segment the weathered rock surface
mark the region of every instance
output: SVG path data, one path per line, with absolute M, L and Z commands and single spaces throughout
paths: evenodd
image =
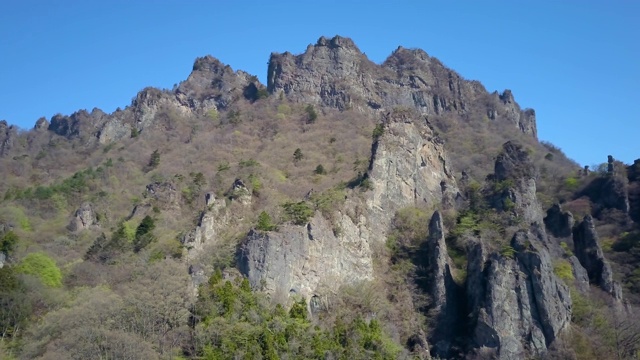
M 130 136 L 134 130 L 141 135 L 146 129 L 157 127 L 162 130 L 169 127 L 163 121 L 164 114 L 171 113 L 181 117 L 200 116 L 212 109 L 223 109 L 244 96 L 245 89 L 251 85 L 258 90 L 265 87 L 258 82 L 256 77 L 241 71 L 234 72 L 231 67 L 210 56 L 196 59 L 191 75 L 173 91 L 145 88 L 136 95 L 130 106 L 123 110 L 119 109 L 109 115 L 96 108 L 89 113 L 84 109 L 67 116 L 58 114 L 52 117 L 50 123 L 38 121 L 36 128 L 47 126 L 49 131 L 69 139 L 79 139 L 84 145 L 105 144 Z M 3 139 L 0 135 L 0 147 Z
M 528 154 L 521 145 L 509 140 L 503 146 L 503 150 L 498 156 L 495 162 L 495 167 L 494 180 L 498 188 L 502 189 L 491 201 L 493 207 L 509 212 L 513 214 L 514 219 L 528 225 L 536 223 L 543 224 L 542 210 L 536 196 L 536 185 L 535 180 L 537 172 L 533 163 Z
M 488 191 L 490 205 L 512 216 L 514 226 L 520 227 L 511 240 L 510 245 L 496 252 L 488 252 L 482 238 L 472 242 L 468 250 L 467 308 L 470 315 L 470 348 L 479 356 L 487 356 L 502 359 L 520 359 L 542 355 L 571 319 L 571 301 L 568 287 L 554 274 L 550 251 L 550 244 L 543 226 L 542 211 L 536 196 L 536 169 L 527 152 L 519 144 L 507 142 L 496 159 L 495 170 L 489 182 L 493 190 Z
M 572 273 L 574 277 L 574 283 L 579 291 L 584 294 L 588 293 L 590 287 L 589 276 L 586 270 L 582 265 L 579 260 L 575 255 L 572 255 L 567 258 L 572 267 Z
M 547 210 L 546 215 L 544 219 L 544 223 L 548 232 L 552 235 L 558 238 L 564 238 L 572 236 L 572 230 L 575 222 L 573 216 L 570 212 L 562 210 L 560 204 L 555 204 Z
M 608 175 L 610 176 L 599 177 L 593 180 L 578 196 L 588 196 L 594 205 L 593 213 L 597 216 L 599 216 L 601 211 L 607 209 L 616 209 L 626 214 L 629 214 L 630 206 L 628 195 L 628 179 L 615 175 Z
M 449 168 L 447 156 L 442 143 L 428 126 L 419 125 L 415 118 L 416 114 L 409 111 L 393 111 L 385 115 L 384 132 L 375 142 L 372 149 L 372 155 L 368 173 L 368 178 L 373 188 L 365 194 L 368 213 L 368 218 L 372 233 L 382 235 L 381 241 L 385 241 L 384 236 L 396 211 L 404 207 L 440 204 L 452 207 L 459 193 L 454 176 Z
M 174 183 L 168 182 L 154 182 L 146 186 L 146 191 L 144 196 L 153 202 L 153 204 L 164 210 L 173 209 L 179 208 L 179 202 L 180 198 L 176 187 Z
M 225 201 L 208 200 L 207 209 L 201 213 L 197 226 L 183 237 L 182 243 L 187 250 L 187 259 L 189 263 L 197 263 L 197 258 L 206 251 L 208 247 L 215 244 L 217 240 L 217 236 L 221 230 L 228 226 L 230 220 L 228 214 L 224 211 L 226 206 Z
M 261 232 L 253 230 L 248 234 L 239 252 L 237 261 L 240 271 L 248 277 L 252 287 L 263 290 L 283 301 L 292 293 L 303 297 L 308 301 L 316 294 L 325 295 L 337 291 L 340 285 L 374 278 L 369 239 L 361 236 L 362 227 L 354 223 L 348 215 L 338 214 L 337 223 L 342 231 L 337 236 L 333 230 L 333 225 L 318 213 L 305 226 L 287 225 L 281 226 L 278 232 Z
M 433 329 L 430 341 L 434 347 L 434 355 L 439 358 L 445 358 L 449 356 L 452 344 L 462 323 L 465 319 L 461 308 L 463 295 L 461 287 L 456 284 L 451 273 L 450 261 L 448 256 L 443 223 L 440 213 L 436 211 L 431 218 L 429 226 L 429 235 L 427 239 L 426 253 L 422 255 L 426 257 L 426 272 L 425 276 L 429 278 L 428 285 L 429 293 L 433 305 L 429 312 L 434 315 L 433 320 Z
M 628 188 L 629 208 L 629 214 L 633 221 L 640 224 L 640 159 L 636 159 L 633 164 L 628 167 L 627 170 L 629 184 Z
M 14 145 L 14 140 L 17 134 L 17 130 L 14 125 L 10 125 L 4 120 L 0 120 L 0 156 L 5 156 Z
M 388 111 L 395 107 L 411 107 L 426 115 L 439 115 L 447 113 L 463 114 L 468 113 L 486 114 L 489 119 L 513 125 L 525 133 L 536 137 L 535 111 L 529 109 L 522 111 L 515 102 L 510 91 L 506 89 L 503 94 L 489 94 L 479 82 L 465 80 L 457 73 L 447 68 L 438 60 L 429 56 L 422 50 L 399 47 L 380 65 L 371 62 L 349 38 L 337 36 L 331 39 L 321 37 L 315 45 L 309 45 L 304 53 L 296 56 L 288 52 L 271 54 L 268 72 L 268 90 L 273 93 L 283 93 L 292 101 L 320 104 L 341 109 L 355 108 L 365 111 Z
M 84 203 L 78 208 L 74 214 L 72 219 L 67 227 L 71 232 L 77 232 L 91 227 L 98 224 L 96 215 L 91 204 L 89 203 Z
M 515 233 L 510 245 L 515 251 L 513 258 L 496 253 L 490 254 L 483 263 L 484 253 L 481 245 L 475 244 L 470 253 L 468 272 L 471 276 L 467 286 L 471 316 L 471 330 L 472 347 L 479 353 L 491 353 L 498 359 L 520 359 L 542 354 L 558 335 L 569 323 L 571 315 L 571 300 L 567 286 L 555 276 L 550 256 L 545 246 L 544 233 L 534 230 Z
M 614 283 L 612 270 L 610 265 L 605 258 L 599 242 L 593 218 L 588 214 L 579 225 L 574 229 L 573 238 L 576 256 L 582 265 L 587 271 L 590 283 L 594 284 L 600 287 L 615 298 L 621 301 L 621 293 L 618 285 Z

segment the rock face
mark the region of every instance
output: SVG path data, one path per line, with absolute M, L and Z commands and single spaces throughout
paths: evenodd
M 268 90 L 273 93 L 284 93 L 291 101 L 320 104 L 340 109 L 355 108 L 365 111 L 388 111 L 395 107 L 411 107 L 426 115 L 441 115 L 447 113 L 463 114 L 472 113 L 514 126 L 533 137 L 537 136 L 535 112 L 530 109 L 522 111 L 515 102 L 510 90 L 505 90 L 503 94 L 489 94 L 479 82 L 465 80 L 457 73 L 445 67 L 437 59 L 430 57 L 423 51 L 400 47 L 381 65 L 373 64 L 350 39 L 337 36 L 331 39 L 321 37 L 315 45 L 310 45 L 303 54 L 295 56 L 287 52 L 283 54 L 271 53 L 268 71 Z
M 179 208 L 179 195 L 176 188 L 175 184 L 168 182 L 154 182 L 146 186 L 146 190 L 145 197 L 151 199 L 155 205 L 164 210 L 173 209 Z
M 39 121 L 36 125 L 37 129 L 47 125 L 49 131 L 69 139 L 79 139 L 84 145 L 106 144 L 130 136 L 132 132 L 141 133 L 152 127 L 167 127 L 162 121 L 163 114 L 169 112 L 184 117 L 204 115 L 209 110 L 224 109 L 237 100 L 244 97 L 246 88 L 261 89 L 265 87 L 258 82 L 256 77 L 241 71 L 234 72 L 231 67 L 210 56 L 196 59 L 191 75 L 173 91 L 146 88 L 139 92 L 129 107 L 123 110 L 118 109 L 113 114 L 107 114 L 96 108 L 91 113 L 81 110 L 68 116 L 58 114 L 51 118 L 50 124 Z M 0 146 L 2 146 L 2 138 L 0 134 Z
M 16 130 L 15 126 L 10 125 L 4 120 L 0 120 L 0 157 L 7 155 L 9 151 L 13 146 L 14 139 L 17 134 L 17 130 Z
M 187 250 L 187 260 L 191 263 L 196 262 L 199 255 L 206 251 L 209 246 L 214 244 L 218 240 L 217 236 L 220 231 L 228 225 L 229 221 L 229 215 L 223 210 L 226 206 L 224 201 L 209 200 L 207 206 L 209 207 L 201 213 L 198 223 L 195 229 L 186 234 L 182 239 L 182 243 Z
M 629 214 L 630 206 L 628 195 L 628 180 L 614 174 L 604 177 L 599 177 L 593 180 L 578 196 L 588 196 L 594 205 L 594 213 L 597 217 L 603 209 L 616 209 L 626 214 Z
M 467 289 L 469 300 L 471 319 L 471 345 L 477 353 L 488 353 L 500 359 L 520 359 L 542 354 L 558 335 L 569 323 L 571 315 L 571 301 L 568 288 L 554 275 L 552 263 L 541 232 L 520 230 L 512 239 L 511 246 L 515 251 L 513 256 L 492 253 L 484 260 L 484 251 L 481 245 L 476 244 L 470 253 L 468 272 L 470 277 Z
M 253 230 L 247 236 L 238 254 L 238 265 L 241 272 L 247 276 L 252 286 L 274 295 L 279 300 L 285 300 L 291 294 L 296 294 L 309 300 L 315 295 L 321 297 L 337 290 L 341 284 L 373 279 L 370 245 L 368 239 L 360 236 L 361 229 L 346 215 L 340 214 L 337 221 L 342 230 L 339 235 L 334 234 L 332 225 L 318 213 L 310 221 L 306 226 L 284 225 L 276 232 L 261 232 Z
M 434 346 L 433 354 L 439 358 L 449 357 L 452 344 L 458 334 L 460 326 L 466 319 L 463 318 L 463 297 L 462 288 L 456 284 L 452 276 L 448 257 L 443 224 L 440 213 L 436 211 L 431 218 L 429 226 L 429 235 L 427 239 L 426 253 L 422 256 L 426 257 L 426 272 L 425 276 L 429 278 L 428 291 L 434 306 L 429 310 L 434 316 L 433 330 L 430 341 Z
M 373 189 L 366 193 L 366 201 L 372 233 L 385 234 L 396 211 L 407 206 L 417 206 L 439 204 L 452 207 L 456 198 L 459 194 L 455 179 L 449 168 L 447 157 L 442 141 L 437 138 L 429 127 L 419 125 L 415 119 L 416 113 L 409 111 L 393 111 L 385 115 L 383 134 L 373 143 L 371 161 L 368 173 L 368 177 Z M 385 241 L 384 237 L 379 241 Z
M 629 214 L 633 221 L 640 224 L 640 159 L 636 159 L 633 164 L 628 167 L 627 170 L 629 185 L 628 189 L 629 205 Z
M 587 215 L 579 225 L 574 230 L 573 237 L 576 256 L 582 265 L 587 271 L 590 283 L 594 284 L 602 288 L 606 292 L 610 294 L 616 299 L 621 300 L 622 296 L 620 285 L 613 281 L 612 270 L 604 255 L 599 243 L 598 237 L 593 219 L 590 215 Z
M 544 221 L 546 228 L 552 235 L 558 238 L 564 238 L 572 236 L 572 230 L 575 222 L 573 216 L 570 212 L 564 212 L 559 204 L 555 204 L 550 208 L 548 209 Z
M 496 158 L 495 173 L 489 181 L 496 192 L 489 194 L 489 202 L 495 209 L 512 215 L 513 224 L 520 227 L 511 240 L 509 245 L 496 252 L 488 252 L 483 239 L 478 239 L 470 245 L 468 252 L 467 311 L 470 315 L 469 329 L 470 347 L 479 356 L 487 356 L 503 359 L 520 359 L 542 355 L 559 334 L 569 323 L 571 316 L 571 301 L 568 287 L 554 274 L 550 251 L 550 244 L 543 226 L 542 211 L 536 197 L 535 168 L 526 151 L 518 144 L 508 142 L 503 145 L 503 152 Z
M 536 174 L 536 169 L 528 154 L 520 144 L 510 141 L 503 144 L 503 150 L 498 156 L 495 163 L 495 170 L 494 179 L 497 188 L 501 189 L 491 201 L 493 207 L 512 213 L 515 218 L 529 225 L 534 223 L 543 224 L 542 210 L 536 196 L 536 186 L 535 182 Z
M 97 225 L 97 220 L 96 215 L 91 204 L 89 203 L 85 203 L 80 206 L 76 211 L 72 219 L 67 227 L 71 232 L 77 232 L 95 225 Z

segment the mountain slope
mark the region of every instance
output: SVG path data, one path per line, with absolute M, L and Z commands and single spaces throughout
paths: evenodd
M 271 54 L 266 87 L 255 76 L 233 69 L 210 56 L 196 59 L 191 76 L 172 90 L 142 89 L 127 108 L 107 114 L 97 109 L 38 120 L 33 130 L 22 132 L 0 121 L 0 167 L 3 171 L 0 219 L 3 301 L 14 311 L 2 316 L 3 344 L 13 342 L 20 357 L 127 356 L 153 358 L 191 357 L 310 358 L 345 357 L 428 358 L 431 354 L 445 358 L 598 357 L 609 352 L 630 353 L 635 345 L 622 349 L 609 333 L 633 339 L 639 330 L 612 319 L 629 318 L 636 300 L 637 170 L 612 162 L 612 172 L 586 174 L 551 144 L 538 142 L 534 110 L 520 108 L 510 91 L 488 93 L 478 81 L 468 81 L 421 50 L 398 48 L 383 64 L 372 64 L 348 37 L 321 38 L 301 55 Z M 63 333 L 57 328 L 75 311 L 94 331 L 95 339 L 82 338 L 82 332 Z M 112 299 L 110 307 L 99 305 L 102 298 Z

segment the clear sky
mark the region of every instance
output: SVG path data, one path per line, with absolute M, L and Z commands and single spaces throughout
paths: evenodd
M 31 128 L 39 117 L 98 107 L 108 112 L 127 106 L 138 91 L 147 86 L 169 88 L 187 77 L 196 57 L 210 54 L 233 67 L 256 75 L 265 83 L 268 57 L 271 52 L 302 52 L 321 35 L 351 37 L 371 60 L 380 63 L 398 46 L 421 48 L 468 79 L 480 80 L 489 91 L 511 89 L 520 105 L 536 109 L 540 139 L 550 141 L 564 150 L 568 156 L 584 165 L 604 162 L 608 153 L 628 164 L 640 156 L 640 119 L 637 107 L 640 103 L 640 1 L 570 0 L 375 1 L 301 1 L 246 1 L 38 0 L 0 0 L 0 118 L 26 129 Z

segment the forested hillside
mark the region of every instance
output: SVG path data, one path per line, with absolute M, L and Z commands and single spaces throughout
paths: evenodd
M 321 38 L 301 55 L 272 53 L 267 70 L 267 84 L 210 56 L 195 59 L 190 76 L 172 89 L 144 88 L 127 107 L 108 114 L 98 109 L 39 119 L 32 130 L 22 130 L 0 120 L 0 358 L 13 359 L 515 359 L 634 359 L 640 357 L 640 269 L 640 160 L 625 165 L 603 152 L 603 164 L 589 170 L 568 159 L 558 147 L 538 139 L 535 110 L 519 108 L 511 91 L 488 92 L 480 82 L 467 80 L 422 50 L 398 48 L 381 64 L 372 63 L 349 38 Z

